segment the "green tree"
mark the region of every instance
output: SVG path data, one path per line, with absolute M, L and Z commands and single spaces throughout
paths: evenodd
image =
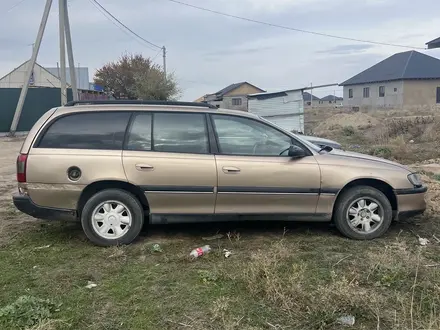
M 177 98 L 180 92 L 175 77 L 171 74 L 165 76 L 161 66 L 155 64 L 148 58 L 146 58 L 139 54 L 124 54 L 115 62 L 111 62 L 106 64 L 95 72 L 94 83 L 103 86 L 105 91 L 118 99 L 122 98 L 131 99 L 158 100 L 171 100 Z

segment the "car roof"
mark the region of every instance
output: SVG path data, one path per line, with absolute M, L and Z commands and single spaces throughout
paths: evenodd
M 99 102 L 77 101 L 68 103 L 64 106 L 57 108 L 57 115 L 62 114 L 82 112 L 98 111 L 173 111 L 171 112 L 180 111 L 202 113 L 225 114 L 253 118 L 259 118 L 256 115 L 245 111 L 224 109 L 209 105 L 204 103 L 190 102 L 160 101 L 134 101 L 130 102 L 122 101 L 105 101 Z

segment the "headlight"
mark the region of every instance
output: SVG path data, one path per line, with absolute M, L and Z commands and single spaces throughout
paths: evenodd
M 421 178 L 421 176 L 417 173 L 413 173 L 409 175 L 408 176 L 408 180 L 416 187 L 421 187 L 423 184 Z

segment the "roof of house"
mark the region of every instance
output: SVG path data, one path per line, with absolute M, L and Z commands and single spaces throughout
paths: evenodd
M 24 62 L 17 67 L 13 69 L 13 70 L 2 77 L 0 79 L 1 80 L 8 76 L 15 71 L 20 68 L 27 64 L 30 60 L 28 60 Z M 35 63 L 34 68 L 36 67 L 40 67 L 41 69 L 45 71 L 52 76 L 57 79 L 61 79 L 59 77 L 55 75 L 44 67 L 37 63 Z M 70 87 L 70 85 L 71 84 L 67 83 L 67 86 Z
M 313 101 L 317 101 L 321 100 L 321 99 L 314 95 L 309 93 L 310 92 L 303 92 L 303 97 L 304 101 L 310 101 L 311 98 L 311 96 Z
M 439 48 L 440 46 L 440 37 L 438 38 L 437 38 L 426 43 L 426 44 L 428 47 L 428 49 L 437 48 Z
M 416 51 L 408 51 L 406 52 L 398 53 L 391 56 L 371 67 L 349 79 L 340 84 L 340 86 L 361 84 L 377 82 L 413 79 L 440 79 L 440 60 L 436 58 L 426 55 Z
M 272 92 L 267 92 L 250 94 L 249 93 L 248 98 L 255 98 L 259 100 L 269 99 L 278 97 L 283 96 L 288 96 L 289 91 L 290 92 L 297 91 L 301 91 L 304 89 L 302 88 L 299 88 L 295 89 L 291 89 L 282 91 Z
M 226 87 L 215 93 L 216 96 L 221 97 L 230 92 L 242 86 L 243 85 L 247 84 L 261 91 L 261 92 L 265 92 L 265 91 L 247 82 L 240 82 L 238 83 L 234 83 Z
M 333 95 L 328 95 L 319 99 L 322 101 L 339 101 L 344 100 L 342 99 L 344 98 Z

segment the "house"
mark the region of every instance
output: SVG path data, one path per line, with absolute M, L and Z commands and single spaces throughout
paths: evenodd
M 264 118 L 274 123 L 284 129 L 289 131 L 304 132 L 304 108 L 303 89 L 293 89 L 271 93 L 257 93 L 248 95 L 248 111 Z
M 427 105 L 428 106 L 434 106 L 440 103 L 440 60 L 416 51 L 405 51 L 407 52 L 397 53 L 347 80 L 340 84 L 343 88 L 344 101 L 344 106 L 356 106 L 397 108 Z
M 35 122 L 46 112 L 51 108 L 59 106 L 61 101 L 61 82 L 59 77 L 48 69 L 36 63 L 30 79 L 28 83 L 30 88 L 27 93 L 23 108 L 17 129 L 18 132 L 28 132 Z M 22 64 L 0 79 L 0 98 L 1 102 L 0 121 L 0 135 L 9 131 L 23 85 L 27 73 L 29 60 Z M 95 89 L 90 91 L 88 83 L 87 89 L 78 89 L 80 100 L 99 99 L 109 99 L 105 94 Z M 73 97 L 71 86 L 67 83 L 67 100 L 71 101 Z M 87 87 L 84 84 L 78 87 Z
M 319 104 L 320 98 L 319 98 L 311 93 L 307 92 L 303 92 L 304 107 L 306 108 L 310 108 L 315 107 Z
M 437 38 L 426 43 L 428 49 L 439 48 L 440 48 L 440 37 L 438 38 Z
M 198 101 L 205 102 L 216 106 L 220 108 L 230 109 L 235 110 L 248 111 L 247 96 L 249 94 L 261 93 L 265 91 L 247 82 L 241 82 L 239 83 L 235 83 L 228 86 L 213 94 L 209 94 L 205 95 L 197 100 Z
M 320 104 L 325 104 L 326 106 L 334 104 L 338 104 L 342 103 L 343 99 L 342 97 L 339 97 L 335 95 L 327 95 L 327 96 L 320 98 Z

